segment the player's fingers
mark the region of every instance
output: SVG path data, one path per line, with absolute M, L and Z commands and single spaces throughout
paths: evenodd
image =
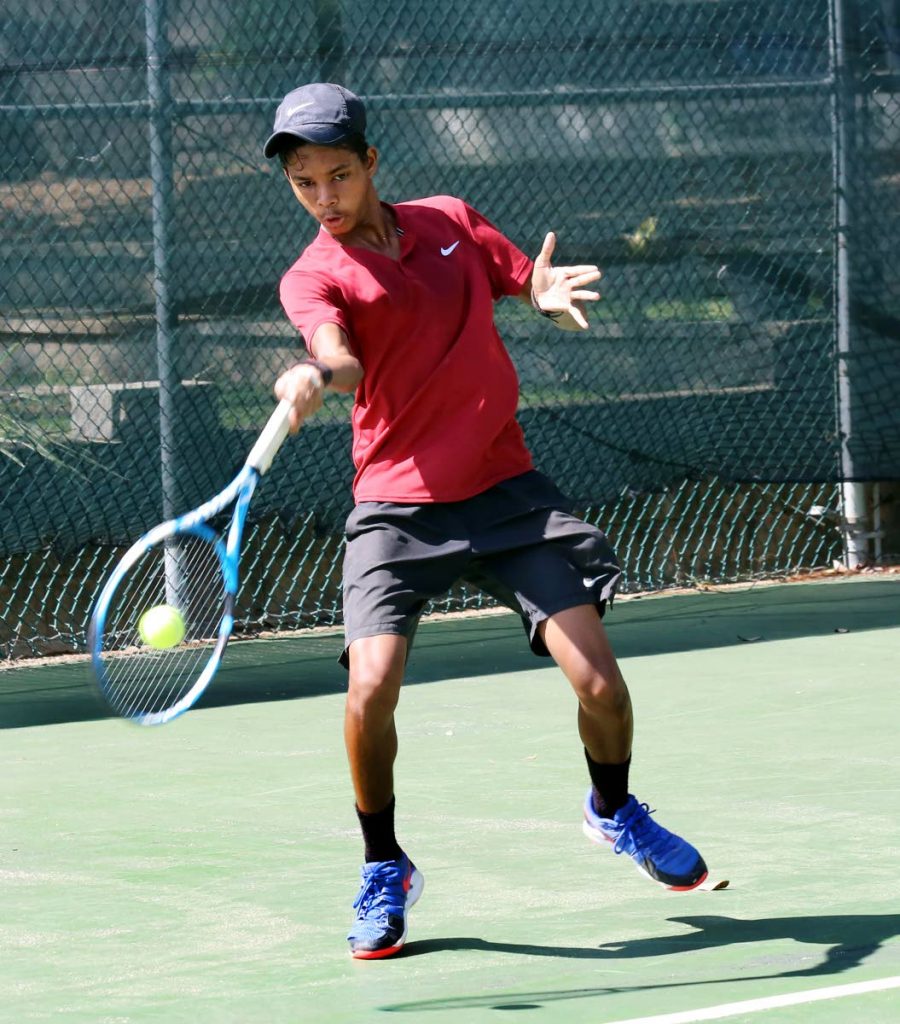
M 303 363 L 294 367 L 289 373 L 292 378 L 291 382 L 293 393 L 292 397 L 295 401 L 301 396 L 306 399 L 316 396 L 320 396 L 325 387 L 320 371 L 310 364 Z
M 536 266 L 546 267 L 551 265 L 552 257 L 555 248 L 556 240 L 555 232 L 550 231 L 546 235 L 540 252 L 535 261 Z
M 589 326 L 588 322 L 583 312 L 578 305 L 572 304 L 568 311 L 574 321 L 583 329 L 587 329 Z
M 323 404 L 323 390 L 321 378 L 315 368 L 300 364 L 287 371 L 277 379 L 274 389 L 277 399 L 289 401 L 293 406 L 289 416 L 289 427 L 292 434 L 297 431 L 305 418 L 317 411 Z
M 601 297 L 600 293 L 592 291 L 581 290 L 571 291 L 570 297 L 572 300 L 581 301 L 598 301 Z
M 289 374 L 285 373 L 278 377 L 273 388 L 275 397 L 279 400 L 284 400 L 293 401 L 288 375 Z
M 566 268 L 566 279 L 570 286 L 577 287 L 599 280 L 602 276 L 602 272 L 596 267 L 591 267 L 578 267 Z

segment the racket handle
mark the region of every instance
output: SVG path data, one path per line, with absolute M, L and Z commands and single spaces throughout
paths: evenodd
M 275 455 L 286 438 L 289 431 L 289 417 L 292 407 L 292 403 L 286 400 L 281 400 L 268 421 L 245 461 L 245 465 L 249 466 L 257 470 L 260 475 L 264 475 L 269 468 Z

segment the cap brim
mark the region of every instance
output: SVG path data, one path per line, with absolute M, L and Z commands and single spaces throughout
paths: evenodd
M 264 147 L 264 156 L 270 158 L 299 141 L 322 145 L 331 145 L 337 143 L 346 138 L 349 133 L 335 125 L 325 124 L 321 125 L 305 125 L 302 131 L 291 129 L 281 130 L 272 134 L 267 141 Z

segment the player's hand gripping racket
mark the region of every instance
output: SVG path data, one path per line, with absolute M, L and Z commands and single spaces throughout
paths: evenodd
M 233 628 L 242 532 L 253 491 L 288 434 L 291 402 L 280 401 L 237 476 L 223 491 L 191 512 L 162 523 L 145 534 L 128 549 L 102 589 L 92 615 L 88 636 L 93 670 L 102 695 L 115 713 L 142 725 L 161 725 L 192 707 L 214 677 Z M 233 506 L 232 516 L 220 531 L 214 524 Z

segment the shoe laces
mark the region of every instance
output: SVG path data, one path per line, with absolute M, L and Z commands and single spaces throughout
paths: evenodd
M 677 843 L 676 837 L 653 820 L 649 815 L 656 813 L 645 803 L 636 804 L 634 808 L 621 824 L 619 834 L 614 845 L 614 851 L 617 855 L 624 852 L 626 843 L 630 839 L 635 849 L 659 857 L 664 855 L 670 847 Z
M 362 871 L 363 884 L 353 904 L 354 909 L 359 910 L 358 917 L 367 917 L 373 914 L 386 914 L 403 906 L 404 900 L 400 871 L 386 863 L 368 872 Z

